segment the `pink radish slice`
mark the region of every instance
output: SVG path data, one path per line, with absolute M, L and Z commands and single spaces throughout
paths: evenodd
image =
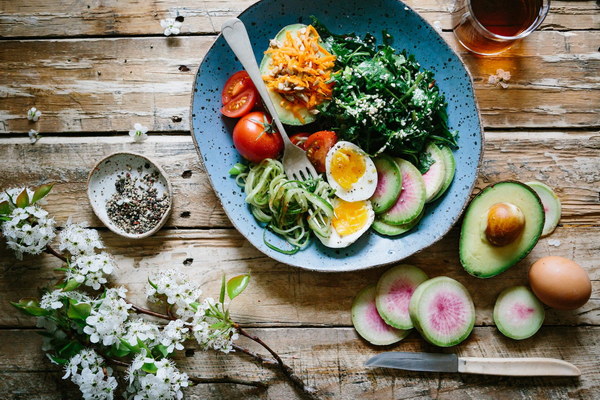
M 543 304 L 538 300 L 530 289 L 524 286 L 517 286 L 506 289 L 499 295 L 494 308 L 494 321 L 501 333 L 510 338 L 520 340 L 528 338 L 532 336 L 539 330 L 542 325 L 545 315 Z
M 404 330 L 414 328 L 408 310 L 411 297 L 413 293 L 420 284 L 428 279 L 427 275 L 420 269 L 414 266 L 408 265 L 399 265 L 385 272 L 380 278 L 377 285 L 376 302 L 377 309 L 380 315 L 386 323 L 396 328 Z
M 410 331 L 399 330 L 385 323 L 378 313 L 375 302 L 376 285 L 372 284 L 362 289 L 355 298 L 352 305 L 352 321 L 355 328 L 359 335 L 369 342 L 376 345 L 387 345 L 398 342 L 407 336 Z
M 381 155 L 376 158 L 373 161 L 377 171 L 378 180 L 375 192 L 369 201 L 371 201 L 374 212 L 378 214 L 386 211 L 394 205 L 400 194 L 402 187 L 402 175 L 399 167 L 392 157 L 385 155 Z
M 424 182 L 422 176 L 416 167 L 409 162 L 405 160 L 397 158 L 395 160 L 400 168 L 402 175 L 402 189 L 396 203 L 386 212 L 381 215 L 381 220 L 386 223 L 392 225 L 403 225 L 410 222 L 419 216 L 424 207 L 426 195 Z
M 435 144 L 431 143 L 426 147 L 426 152 L 434 162 L 430 167 L 428 171 L 422 175 L 425 184 L 426 196 L 426 204 L 434 200 L 442 188 L 444 184 L 446 173 L 446 166 L 444 162 L 444 156 L 439 148 Z
M 475 320 L 475 312 L 472 300 L 468 292 L 464 286 L 455 280 L 447 277 L 437 277 L 421 284 L 413 294 L 409 307 L 409 312 L 414 325 L 424 338 L 432 344 L 443 347 L 453 346 L 460 343 L 468 337 L 473 328 Z

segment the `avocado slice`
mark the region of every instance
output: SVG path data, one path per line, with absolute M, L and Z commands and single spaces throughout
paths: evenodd
M 477 196 L 472 200 L 465 213 L 461 229 L 459 247 L 460 261 L 465 270 L 471 275 L 482 278 L 488 278 L 497 275 L 511 267 L 526 256 L 536 244 L 542 232 L 544 226 L 545 216 L 542 203 L 536 192 L 523 183 L 515 181 L 503 181 L 487 187 Z M 522 230 L 514 240 L 507 244 L 499 246 L 491 243 L 486 233 L 488 225 L 488 213 L 492 207 L 501 203 L 514 205 L 519 208 L 525 221 Z
M 269 95 L 272 101 L 280 119 L 283 124 L 297 126 L 306 125 L 315 121 L 316 119 L 316 115 L 310 113 L 307 109 L 298 111 L 303 120 L 303 121 L 295 116 L 292 112 L 282 107 L 281 103 L 284 99 L 280 94 L 268 88 Z M 281 29 L 274 40 L 282 42 L 281 41 L 285 40 L 286 34 L 289 31 L 293 36 L 297 36 L 297 31 L 308 26 L 303 24 L 291 24 Z M 259 68 L 262 75 L 266 75 L 272 67 L 272 58 L 269 54 L 265 54 L 260 64 Z

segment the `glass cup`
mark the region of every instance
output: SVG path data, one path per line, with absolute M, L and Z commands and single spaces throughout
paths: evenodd
M 458 41 L 471 52 L 482 55 L 490 55 L 497 54 L 508 49 L 518 40 L 524 38 L 539 27 L 548 13 L 550 5 L 550 0 L 456 0 L 452 14 L 453 31 Z

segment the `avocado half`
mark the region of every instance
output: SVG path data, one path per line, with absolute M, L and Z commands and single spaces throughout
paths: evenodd
M 500 274 L 515 264 L 526 256 L 536 244 L 541 235 L 545 219 L 544 209 L 541 201 L 536 192 L 523 183 L 515 181 L 504 181 L 489 186 L 473 199 L 466 210 L 461 229 L 459 248 L 460 261 L 463 267 L 469 274 L 481 278 L 488 278 Z M 498 203 L 510 203 L 520 208 L 525 218 L 525 223 L 522 233 L 513 242 L 503 246 L 496 246 L 490 243 L 485 233 L 489 208 Z
M 316 120 L 316 116 L 312 114 L 307 110 L 300 110 L 299 112 L 302 117 L 303 121 L 295 116 L 292 112 L 282 107 L 281 103 L 284 99 L 280 94 L 268 88 L 268 92 L 280 119 L 283 124 L 296 126 L 305 125 L 313 122 Z M 290 32 L 293 36 L 297 36 L 297 31 L 307 26 L 303 24 L 292 24 L 281 29 L 274 39 L 277 41 L 282 41 L 286 38 L 286 33 Z M 272 58 L 269 54 L 265 54 L 260 64 L 259 68 L 262 75 L 266 75 L 272 67 Z

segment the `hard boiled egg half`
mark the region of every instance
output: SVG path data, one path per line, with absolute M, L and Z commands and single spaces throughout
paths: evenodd
M 360 236 L 366 232 L 373 223 L 375 215 L 369 200 L 365 200 L 350 202 L 336 197 L 332 200 L 332 204 L 334 211 L 331 221 L 331 227 L 329 236 L 324 237 L 316 235 L 325 246 L 332 248 L 342 248 L 348 246 L 357 240 Z
M 354 202 L 369 199 L 375 192 L 377 185 L 377 171 L 373 162 L 370 158 L 364 151 L 354 144 L 346 141 L 339 141 L 328 152 L 326 158 L 326 173 L 328 182 L 332 188 L 336 190 L 336 194 L 339 198 L 348 202 Z

